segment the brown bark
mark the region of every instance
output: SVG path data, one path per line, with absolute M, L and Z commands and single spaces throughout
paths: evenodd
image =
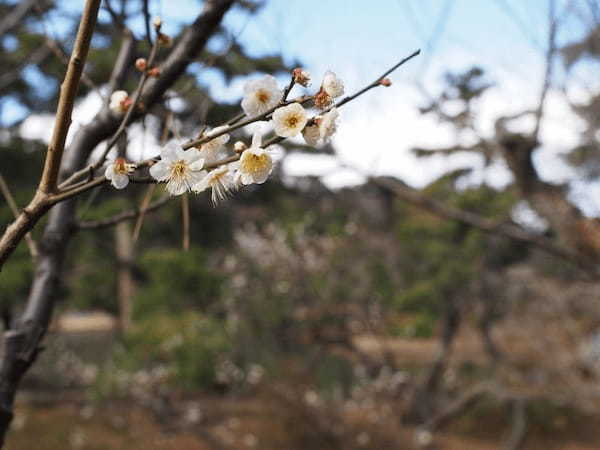
M 502 128 L 497 128 L 500 132 L 499 144 L 509 167 L 515 178 L 515 182 L 523 197 L 540 216 L 547 220 L 551 229 L 556 233 L 559 243 L 571 251 L 586 264 L 594 266 L 598 263 L 600 255 L 600 225 L 598 220 L 586 218 L 580 210 L 568 200 L 566 190 L 564 186 L 550 184 L 541 180 L 532 160 L 533 151 L 538 145 L 537 141 L 530 136 L 505 132 Z
M 119 223 L 115 227 L 115 251 L 117 259 L 117 296 L 119 307 L 119 323 L 121 332 L 125 333 L 130 329 L 132 317 L 132 300 L 135 293 L 135 282 L 133 274 L 134 254 L 134 248 L 131 231 L 129 223 L 124 221 Z

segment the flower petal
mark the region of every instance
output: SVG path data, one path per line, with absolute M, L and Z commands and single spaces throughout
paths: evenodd
M 189 164 L 189 168 L 193 171 L 197 171 L 202 169 L 204 165 L 205 161 L 204 158 L 202 158 L 198 157 L 200 158 L 195 160 Z
M 150 175 L 154 178 L 159 181 L 164 181 L 168 179 L 170 175 L 170 163 L 166 161 L 161 160 L 155 164 L 149 169 Z
M 111 180 L 113 178 L 114 174 L 114 163 L 111 162 L 106 168 L 105 171 L 104 175 L 107 179 Z
M 113 178 L 112 177 L 112 182 L 111 184 L 117 189 L 122 189 L 126 187 L 129 183 L 129 178 L 127 175 L 123 174 L 115 174 Z
M 179 144 L 176 141 L 172 140 L 173 141 L 169 141 L 161 151 L 161 159 L 169 161 L 173 161 L 177 159 L 177 150 L 181 148 Z

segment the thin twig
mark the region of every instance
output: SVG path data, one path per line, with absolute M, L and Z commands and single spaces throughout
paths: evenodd
M 142 226 L 144 221 L 146 212 L 150 209 L 150 202 L 156 188 L 156 185 L 150 185 L 146 191 L 144 197 L 140 206 L 140 213 L 137 219 L 132 236 L 132 239 L 134 243 L 138 240 L 140 235 Z
M 142 218 L 146 214 L 157 210 L 166 204 L 167 204 L 171 197 L 166 195 L 157 200 L 147 205 L 142 204 L 140 207 L 126 211 L 120 213 L 108 218 L 94 221 L 86 221 L 80 222 L 75 226 L 79 229 L 84 230 L 92 230 L 109 227 L 125 221 Z
M 17 205 L 6 181 L 2 174 L 0 174 L 0 190 L 5 198 L 7 203 L 13 214 L 16 219 L 19 215 L 19 210 Z M 36 243 L 32 237 L 29 231 L 25 236 L 26 243 L 32 258 L 35 260 L 37 257 L 39 252 Z
M 553 65 L 553 57 L 556 51 L 556 42 L 557 20 L 555 13 L 556 5 L 555 0 L 549 0 L 549 21 L 548 46 L 546 56 L 546 64 L 544 80 L 537 109 L 535 115 L 535 127 L 533 133 L 533 137 L 537 143 L 545 104 L 547 96 L 551 83 Z
M 285 106 L 294 103 L 304 104 L 313 99 L 313 96 L 303 96 L 293 100 L 281 102 L 263 113 L 225 127 L 218 132 L 211 133 L 199 139 L 191 141 L 181 146 L 183 149 L 187 149 L 201 145 L 214 139 L 220 136 L 231 132 L 255 122 L 267 120 L 274 111 L 282 106 Z
M 185 251 L 189 251 L 190 243 L 190 217 L 189 198 L 186 192 L 182 196 L 181 209 L 182 207 L 182 249 Z
M 144 19 L 146 34 L 146 38 L 151 48 L 152 46 L 153 48 L 153 42 L 151 34 L 150 18 L 149 7 L 149 0 L 143 0 L 142 3 Z

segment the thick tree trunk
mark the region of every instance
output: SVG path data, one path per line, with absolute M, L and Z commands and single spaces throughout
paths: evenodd
M 519 134 L 509 133 L 497 127 L 501 132 L 499 143 L 509 167 L 515 178 L 516 183 L 523 197 L 540 216 L 547 220 L 550 227 L 557 235 L 559 241 L 565 246 L 575 252 L 587 263 L 591 265 L 596 265 L 600 259 L 600 224 L 598 220 L 586 218 L 578 208 L 569 201 L 565 187 L 551 184 L 541 180 L 533 164 L 532 154 L 538 143 L 531 137 Z

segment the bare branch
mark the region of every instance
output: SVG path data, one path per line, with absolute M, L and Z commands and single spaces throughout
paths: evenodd
M 396 180 L 385 177 L 371 177 L 370 181 L 392 192 L 404 200 L 419 207 L 427 210 L 439 216 L 459 221 L 487 232 L 500 234 L 511 239 L 532 245 L 572 263 L 590 274 L 597 274 L 597 269 L 587 264 L 575 253 L 556 244 L 544 236 L 531 233 L 517 226 L 499 223 L 485 218 L 475 213 L 450 207 L 426 196 L 414 189 Z
M 87 0 L 84 10 L 64 82 L 61 86 L 61 91 L 53 134 L 48 149 L 43 172 L 39 187 L 40 191 L 47 194 L 55 191 L 66 138 L 71 122 L 71 115 L 80 80 L 88 53 L 92 35 L 96 23 L 100 0 Z
M 551 83 L 554 56 L 556 52 L 556 42 L 557 20 L 555 11 L 556 9 L 556 4 L 555 0 L 549 0 L 549 19 L 548 46 L 546 54 L 546 65 L 544 79 L 539 101 L 535 115 L 535 127 L 533 133 L 533 139 L 537 142 L 541 125 L 545 103 L 548 91 L 550 87 Z
M 80 222 L 75 225 L 79 230 L 93 230 L 110 227 L 122 222 L 136 219 L 147 213 L 155 211 L 166 205 L 171 198 L 171 197 L 167 195 L 154 202 L 146 206 L 142 205 L 138 208 L 137 208 L 122 212 L 111 217 L 104 219 L 92 221 L 86 221 Z
M 10 189 L 1 173 L 0 175 L 0 190 L 5 198 L 15 218 L 19 217 L 19 210 Z M 30 232 L 25 235 L 25 239 L 30 252 L 31 256 L 35 261 L 38 255 L 38 251 L 36 242 L 35 242 L 32 237 Z

